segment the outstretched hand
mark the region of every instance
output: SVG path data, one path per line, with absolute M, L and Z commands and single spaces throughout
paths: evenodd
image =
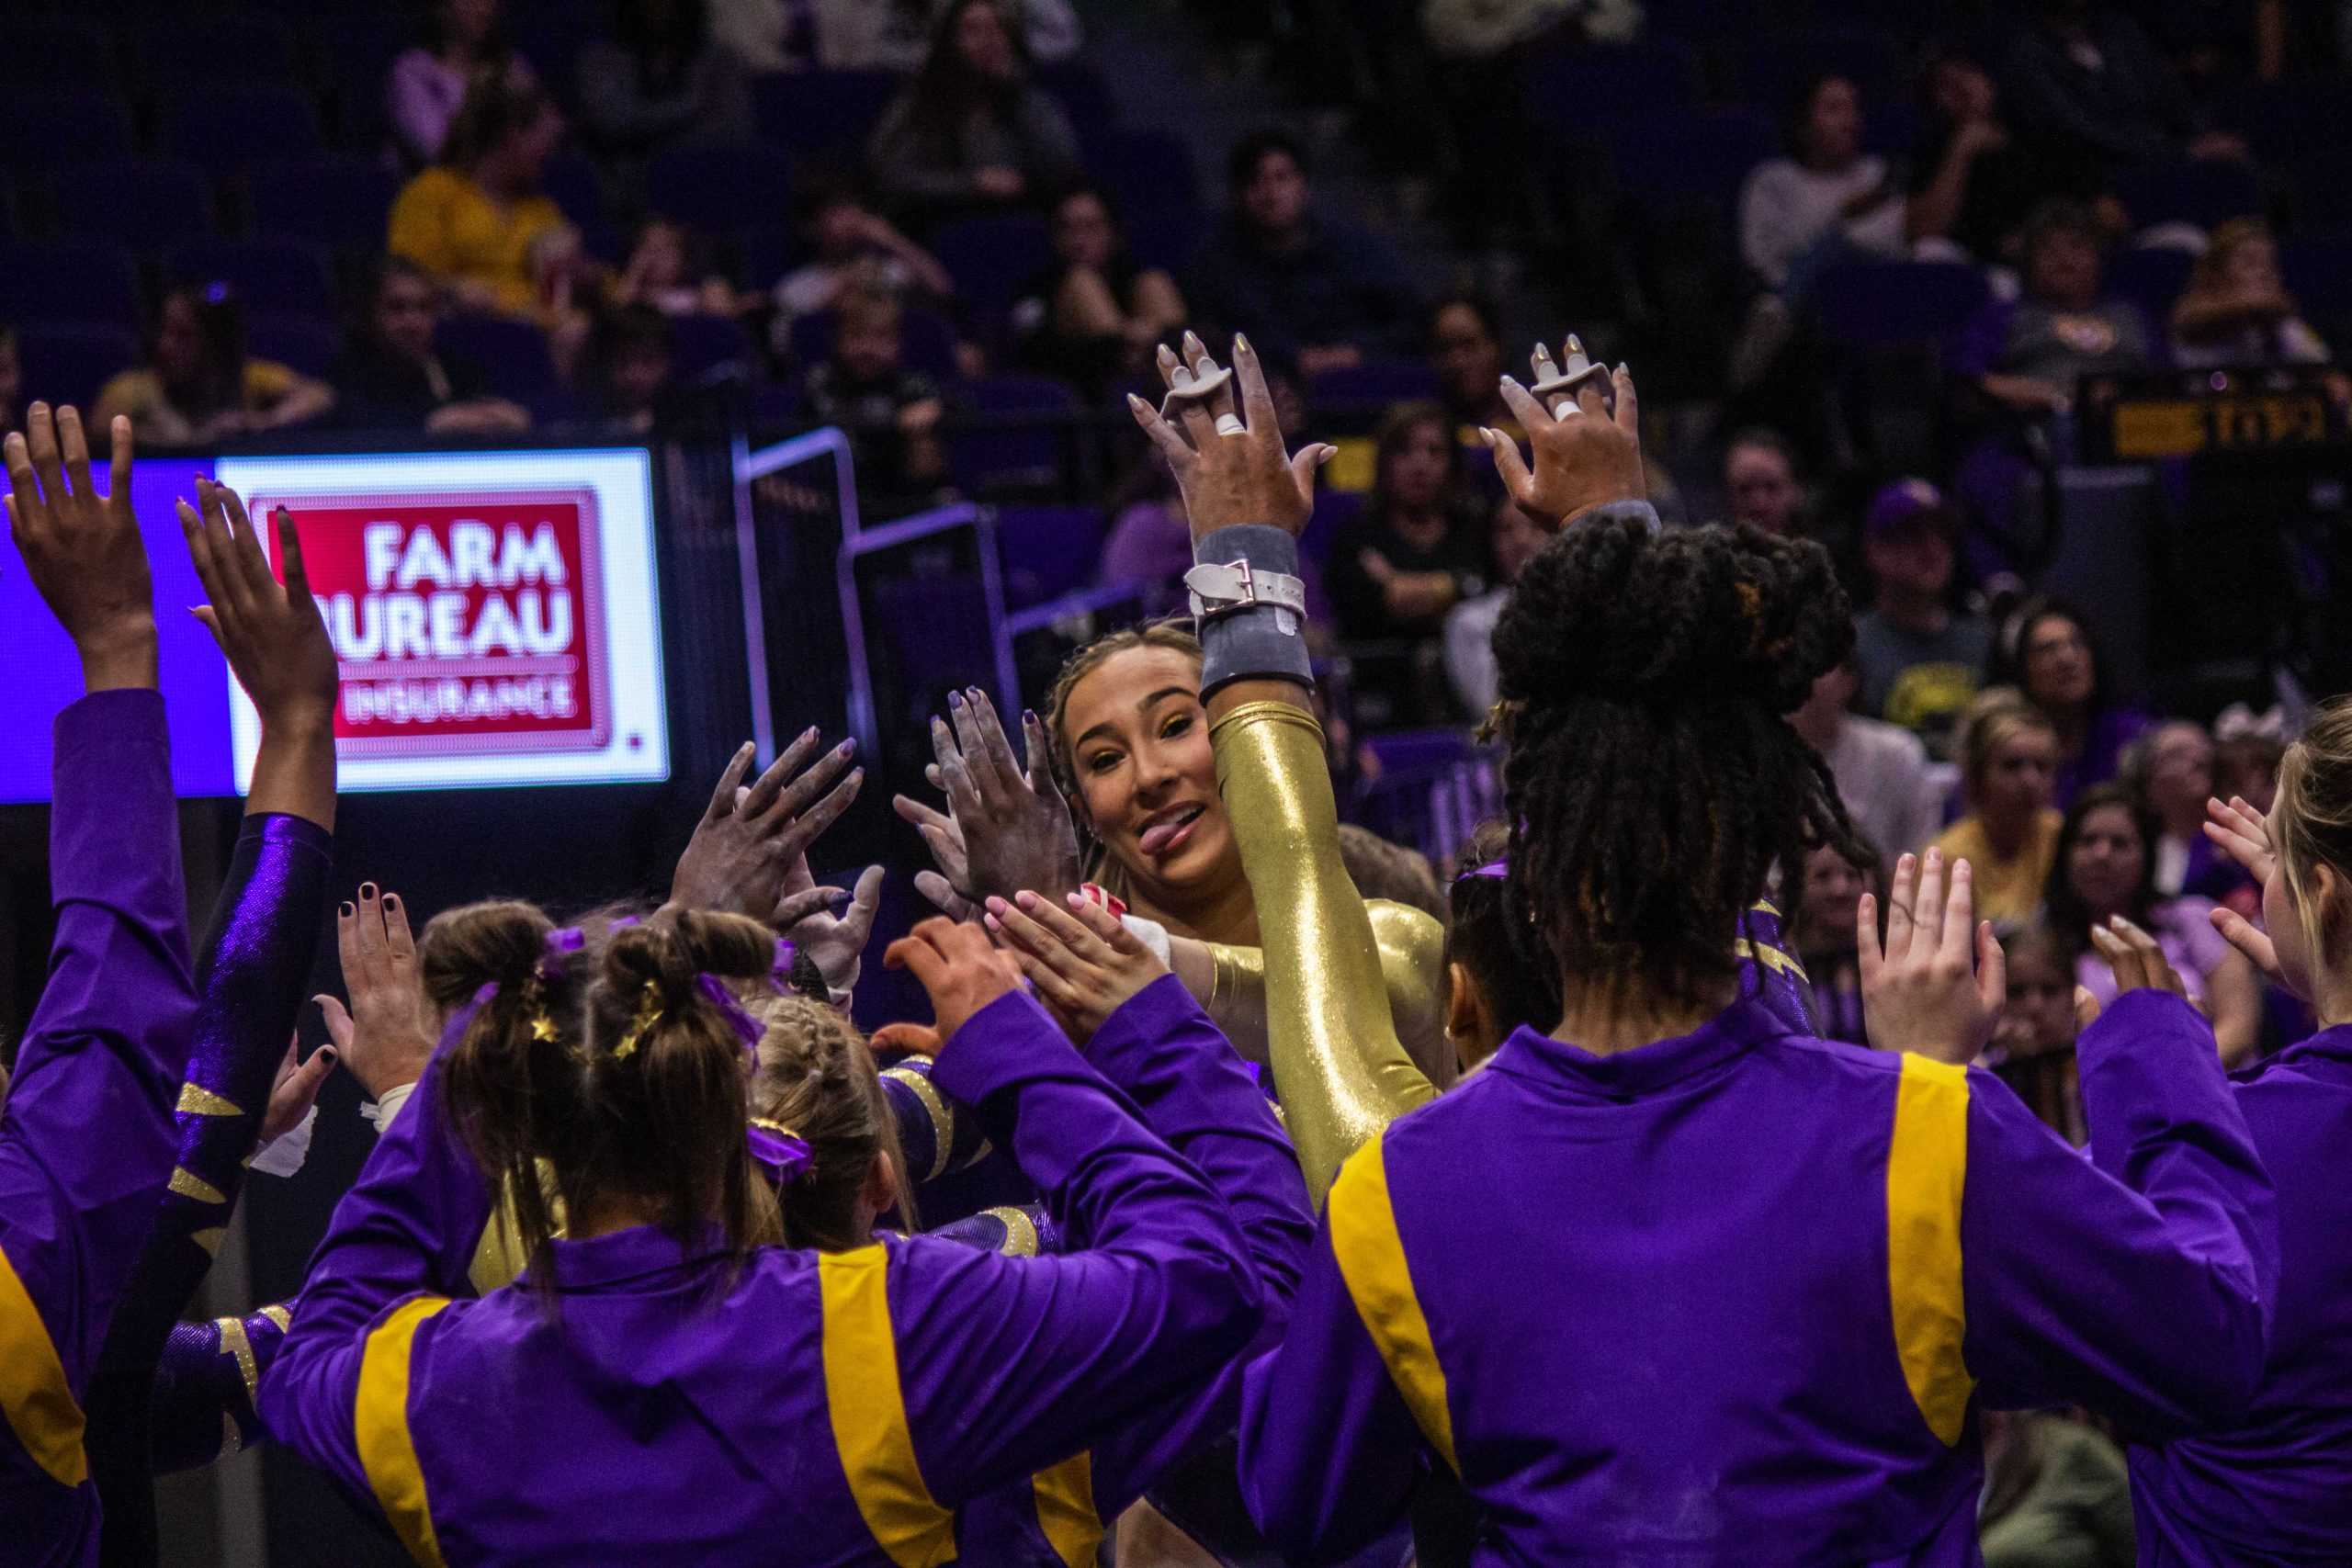
M 747 742 L 726 767 L 676 868 L 669 901 L 673 906 L 741 914 L 786 930 L 842 895 L 842 889 L 806 886 L 806 851 L 853 803 L 865 778 L 862 768 L 846 773 L 856 744 L 847 739 L 818 758 L 819 732 L 812 727 L 797 738 L 752 785 L 742 784 L 755 753 Z
M 1051 770 L 1049 747 L 1043 723 L 1033 712 L 1023 714 L 1025 759 L 1017 761 L 989 697 L 978 687 L 949 694 L 950 720 L 931 723 L 935 762 L 928 772 L 947 796 L 946 815 L 903 795 L 894 798 L 894 809 L 921 832 L 954 897 L 967 909 L 988 895 L 1008 896 L 1024 887 L 1057 895 L 1077 889 L 1083 876 L 1074 821 Z M 938 903 L 937 887 L 919 877 L 919 888 Z
M 104 497 L 96 492 L 81 416 L 71 404 L 52 412 L 45 402 L 28 407 L 24 433 L 10 432 L 0 445 L 10 488 L 6 502 L 12 536 L 34 586 L 76 645 L 88 691 L 156 686 L 159 676 L 150 566 L 132 508 L 130 479 L 133 446 L 130 421 L 119 416 L 112 423 L 109 489 Z
M 1868 1038 L 1874 1049 L 1909 1052 L 1959 1066 L 1975 1059 L 1991 1037 L 2006 999 L 2006 959 L 1988 922 L 1974 925 L 1971 869 L 1965 859 L 1951 863 L 1948 895 L 1941 852 L 1931 848 L 1924 857 L 1902 856 L 1890 890 L 1886 935 L 1882 948 L 1874 894 L 1863 894 L 1857 919 L 1858 959 Z
M 343 903 L 338 909 L 338 947 L 349 1009 L 329 994 L 316 997 L 341 1059 L 371 1099 L 420 1079 L 434 1048 L 413 941 L 401 900 L 369 883 L 360 886 L 356 902 Z
M 1129 395 L 1131 412 L 1168 461 L 1184 501 L 1194 542 L 1220 528 L 1242 523 L 1277 526 L 1295 536 L 1303 532 L 1313 510 L 1315 473 L 1337 450 L 1328 445 L 1313 444 L 1289 456 L 1264 370 L 1246 336 L 1236 335 L 1232 347 L 1233 378 L 1204 399 L 1184 399 L 1172 423 L 1139 396 Z M 1163 345 L 1157 360 L 1164 381 L 1172 389 L 1178 386 L 1180 367 L 1191 378 L 1213 372 L 1216 367 L 1200 338 L 1187 332 L 1182 360 Z
M 192 611 L 211 633 L 261 717 L 264 731 L 295 726 L 331 727 L 337 698 L 337 659 L 307 579 L 298 530 L 291 513 L 281 505 L 274 516 L 285 577 L 283 584 L 274 576 L 258 532 L 236 492 L 206 478 L 197 479 L 197 504 L 178 502 L 176 513 L 194 567 L 209 603 Z
M 799 952 L 808 954 L 834 998 L 852 992 L 862 968 L 862 955 L 869 941 L 878 908 L 885 875 L 882 865 L 870 865 L 860 875 L 845 908 L 837 913 L 829 904 L 838 890 L 815 888 L 803 857 L 795 871 L 786 893 L 787 900 L 814 892 L 829 895 L 828 905 L 783 926 L 784 933 Z
M 2241 796 L 2225 803 L 2209 798 L 2204 831 L 2208 839 L 2262 886 L 2267 886 L 2276 868 L 2276 857 L 2266 820 Z M 2302 1000 L 2309 1001 L 2281 966 L 2271 938 L 2243 915 L 2225 907 L 2216 907 L 2211 916 L 2215 928 L 2274 985 Z
M 970 1018 L 999 998 L 1020 988 L 1022 976 L 1014 958 L 996 948 L 979 926 L 956 923 L 935 916 L 918 924 L 910 935 L 892 943 L 885 953 L 886 967 L 911 971 L 928 993 L 933 1007 L 934 1025 L 944 1050 L 952 1049 L 956 1034 Z
M 306 1060 L 299 1057 L 299 1042 L 291 1042 L 279 1066 L 258 1133 L 257 1144 L 266 1145 L 293 1130 L 309 1112 L 340 1057 L 334 1044 L 321 1045 Z
M 1543 527 L 1559 529 L 1593 508 L 1616 502 L 1645 499 L 1647 491 L 1639 442 L 1639 403 L 1629 369 L 1621 364 L 1611 376 L 1614 412 L 1596 383 L 1587 382 L 1557 416 L 1513 377 L 1501 378 L 1501 395 L 1528 435 L 1534 457 L 1532 472 L 1514 441 L 1498 430 L 1481 428 L 1511 499 Z
M 2125 918 L 2116 915 L 2104 926 L 2093 924 L 2089 933 L 2094 946 L 2114 973 L 2118 997 L 2141 989 L 2162 990 L 2188 1000 L 2186 985 L 2169 963 L 2155 938 Z M 2101 1015 L 2099 1004 L 2088 989 L 2077 987 L 2074 1000 L 2078 1027 L 2087 1029 Z
M 1116 1010 L 1168 971 L 1151 951 L 1104 907 L 1074 894 L 1068 898 L 1068 911 L 1033 892 L 1022 891 L 1011 903 L 998 897 L 988 899 L 987 925 L 1010 943 L 1021 967 L 1073 1042 L 1082 1046 Z

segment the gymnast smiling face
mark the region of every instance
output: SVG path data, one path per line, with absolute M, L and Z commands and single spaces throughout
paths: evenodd
M 1097 839 L 1148 897 L 1161 890 L 1190 902 L 1224 879 L 1239 874 L 1238 854 L 1218 790 L 1206 715 L 1199 695 L 1201 670 L 1197 658 L 1177 649 L 1146 645 L 1114 652 L 1072 684 L 1060 716 L 1059 736 L 1078 787 L 1078 806 Z

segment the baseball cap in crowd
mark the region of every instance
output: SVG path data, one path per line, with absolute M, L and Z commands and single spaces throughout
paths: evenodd
M 1939 488 L 1923 479 L 1910 478 L 1890 482 L 1875 493 L 1865 513 L 1863 530 L 1865 538 L 1880 538 L 1917 525 L 1927 525 L 1950 535 L 1957 525 L 1957 515 Z

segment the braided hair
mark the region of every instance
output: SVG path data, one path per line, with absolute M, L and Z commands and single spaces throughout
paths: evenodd
M 1826 765 L 1784 718 L 1805 702 L 1815 680 L 1844 660 L 1855 637 L 1849 605 L 1824 548 L 1741 525 L 1656 533 L 1641 519 L 1599 518 L 1562 533 L 1527 567 L 1494 632 L 1508 750 L 1503 781 L 1511 835 L 1507 888 L 1526 962 L 1690 1005 L 1734 973 L 1737 919 L 1763 895 L 1776 866 L 1800 876 L 1807 852 L 1826 843 L 1865 868 L 1877 859 L 1854 832 Z

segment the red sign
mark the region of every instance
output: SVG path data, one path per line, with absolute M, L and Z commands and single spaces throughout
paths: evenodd
M 582 489 L 522 492 L 252 497 L 252 515 L 269 518 L 282 503 L 295 514 L 310 582 L 338 654 L 342 683 L 335 728 L 342 751 L 353 757 L 601 749 L 611 738 L 611 712 L 595 496 Z

